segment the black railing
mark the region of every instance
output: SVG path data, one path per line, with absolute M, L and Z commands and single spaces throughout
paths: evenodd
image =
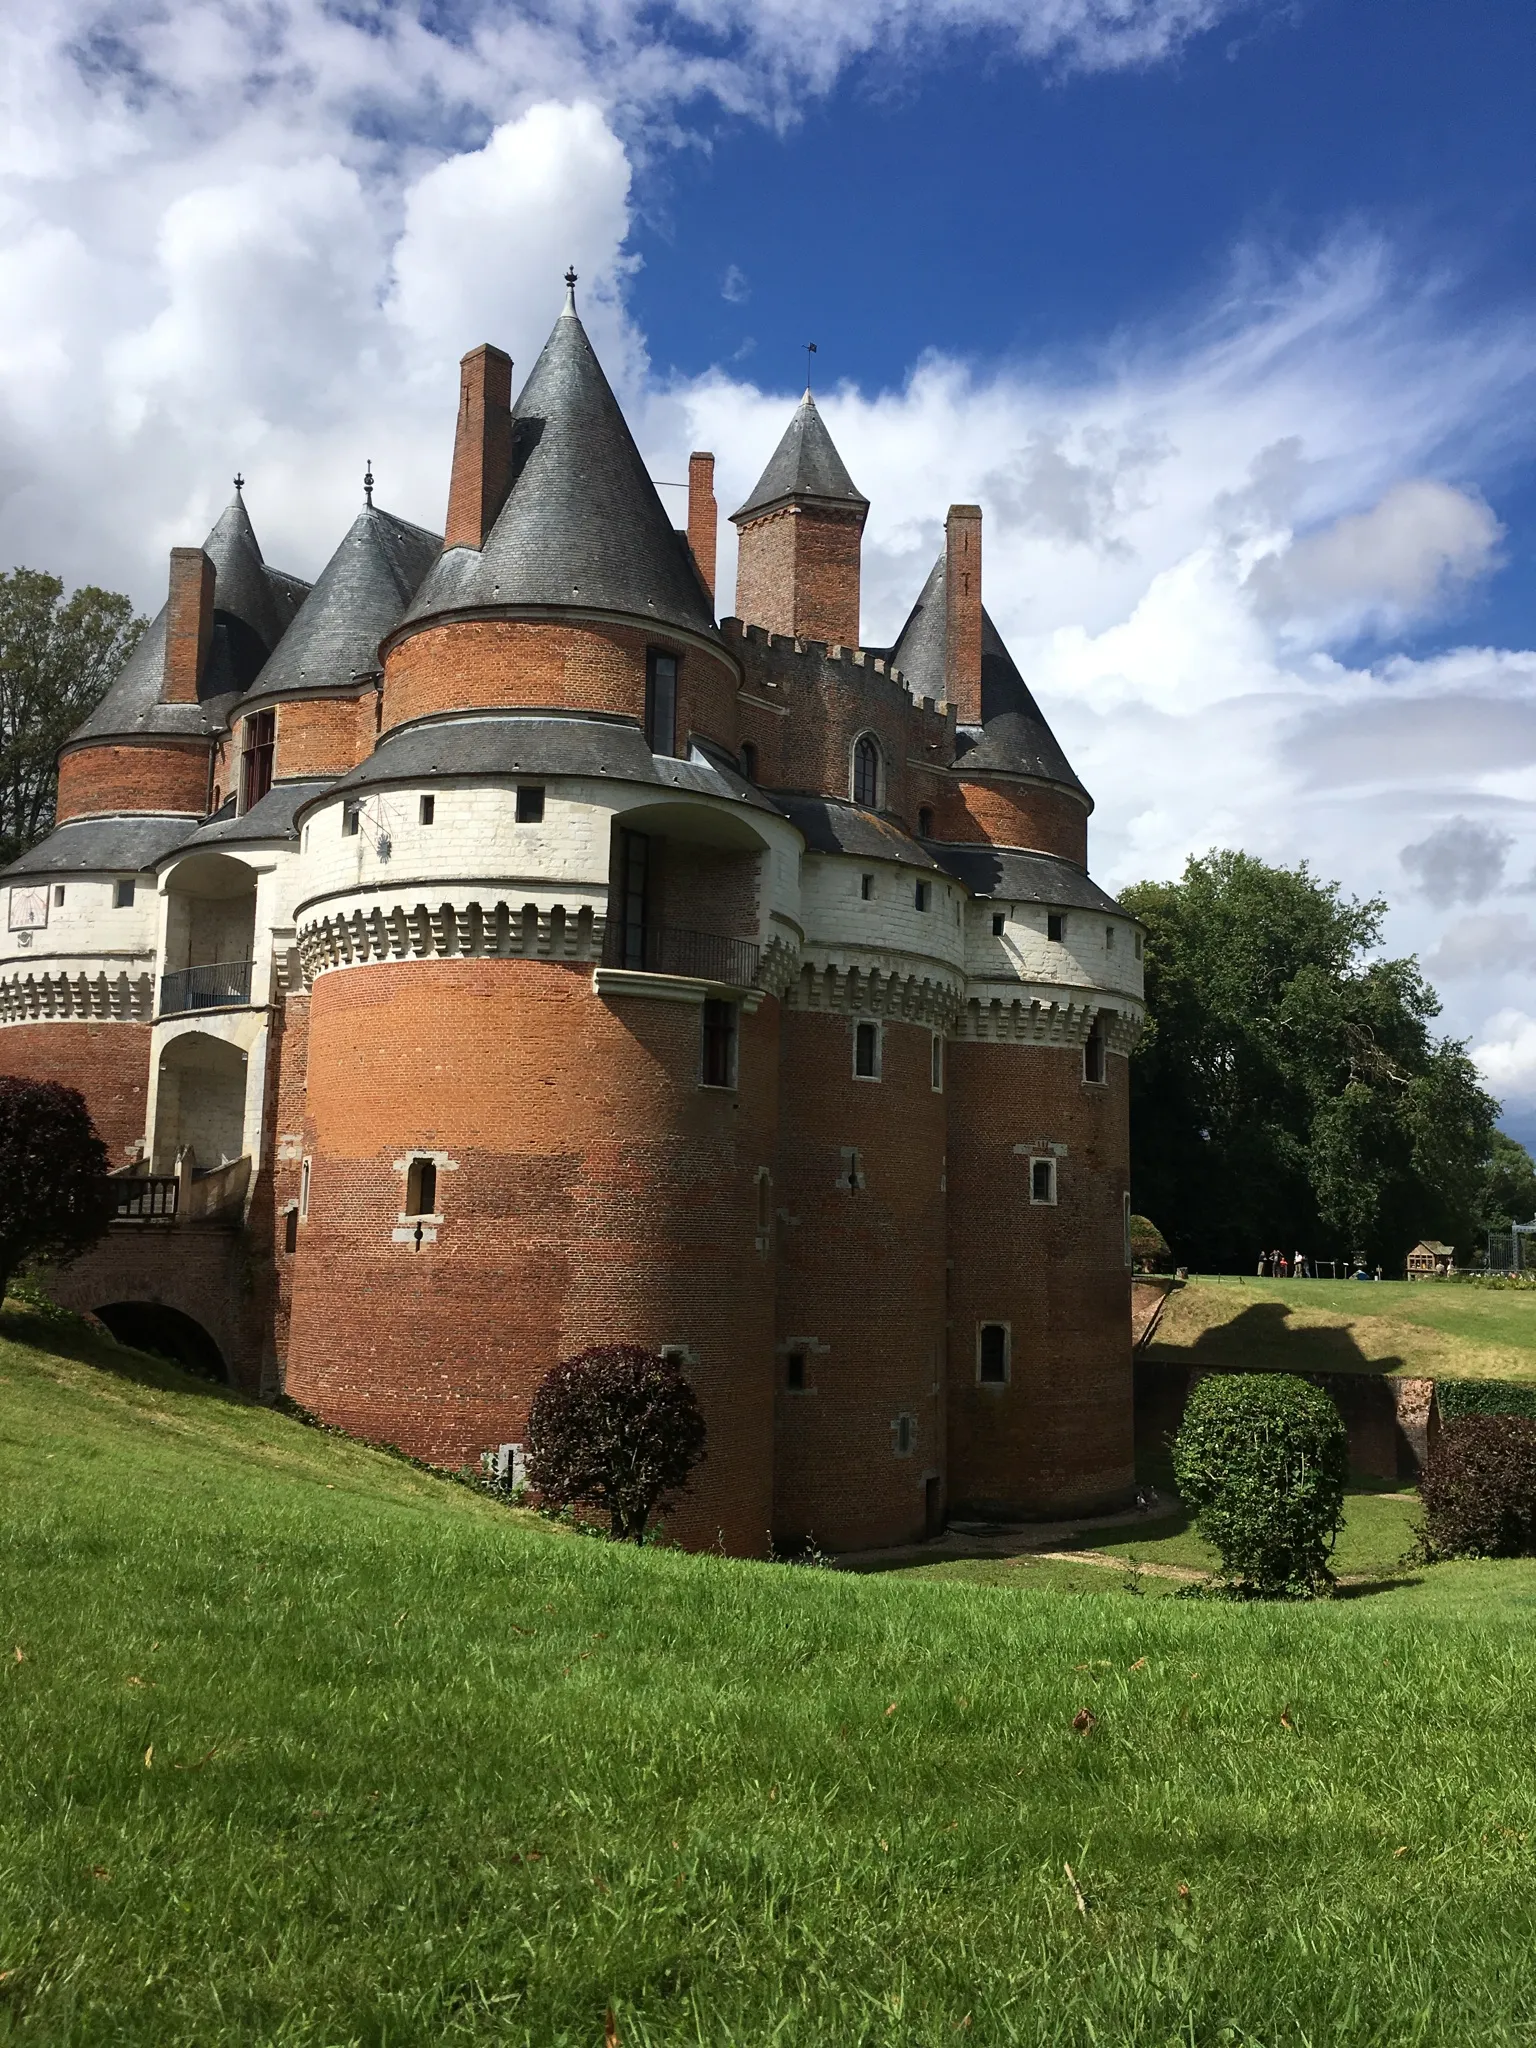
M 225 1006 L 239 1006 L 249 1004 L 253 962 L 248 960 L 199 966 L 162 975 L 160 983 L 160 1013 L 169 1014 Z
M 631 924 L 610 924 L 605 936 L 604 961 L 606 965 L 705 980 L 736 987 L 749 987 L 756 981 L 761 950 L 755 942 L 649 923 L 642 927 Z
M 179 1185 L 176 1176 L 137 1176 L 112 1179 L 110 1184 L 115 1198 L 115 1214 L 117 1218 L 149 1221 L 174 1220 L 177 1214 Z

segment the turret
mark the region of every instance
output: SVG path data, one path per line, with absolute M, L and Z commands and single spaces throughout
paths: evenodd
M 746 623 L 777 633 L 850 646 L 859 645 L 861 542 L 869 501 L 856 489 L 808 389 L 752 494 L 731 517 L 739 531 L 736 612 Z

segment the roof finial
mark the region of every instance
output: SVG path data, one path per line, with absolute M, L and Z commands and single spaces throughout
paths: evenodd
M 811 378 L 812 366 L 811 359 L 817 352 L 817 345 L 814 341 L 803 346 L 807 355 L 806 394 L 809 395 L 811 391 Z
M 245 480 L 242 474 L 237 472 L 234 477 L 233 482 L 237 495 L 242 492 Z
M 372 509 L 373 501 L 374 478 L 371 467 L 371 458 L 368 458 L 363 481 L 366 508 Z
M 577 274 L 573 266 L 567 268 L 564 279 L 567 289 L 567 294 L 565 310 L 574 313 L 576 309 L 575 304 L 574 288 L 577 282 Z

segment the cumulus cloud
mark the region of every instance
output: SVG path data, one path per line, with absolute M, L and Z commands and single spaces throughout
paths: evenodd
M 1536 972 L 1536 929 L 1526 913 L 1480 913 L 1460 919 L 1443 933 L 1438 944 L 1423 962 L 1431 978 L 1493 977 Z
M 1491 893 L 1502 881 L 1509 852 L 1515 843 L 1512 833 L 1458 815 L 1417 843 L 1402 848 L 1400 860 L 1420 894 L 1434 907 L 1442 910 L 1458 903 L 1475 904 Z
M 1529 1106 L 1536 1102 L 1536 1018 L 1518 1008 L 1506 1007 L 1489 1017 L 1479 1042 L 1472 1045 L 1472 1056 L 1488 1088 L 1506 1102 Z

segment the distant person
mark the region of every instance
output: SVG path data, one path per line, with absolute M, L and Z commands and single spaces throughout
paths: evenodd
M 1289 1277 L 1290 1269 L 1289 1262 L 1283 1253 L 1278 1253 L 1277 1258 L 1277 1276 L 1281 1278 Z
M 1257 1277 L 1262 1278 L 1267 1277 L 1268 1271 L 1268 1254 L 1260 1253 L 1257 1263 Z
M 1293 1276 L 1298 1279 L 1309 1276 L 1307 1262 L 1304 1254 L 1298 1251 L 1294 1254 L 1293 1267 Z
M 1374 1270 L 1374 1280 L 1379 1283 L 1383 1277 L 1383 1268 L 1378 1264 Z

